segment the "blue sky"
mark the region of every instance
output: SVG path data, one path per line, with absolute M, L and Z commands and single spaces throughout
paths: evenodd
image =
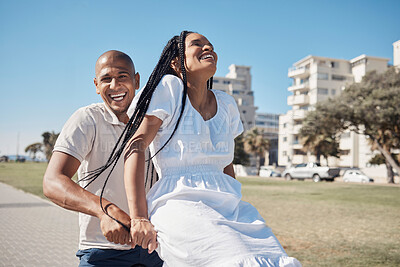
M 198 32 L 206 36 L 214 45 L 219 57 L 217 76 L 225 76 L 230 64 L 251 66 L 252 88 L 255 93 L 255 102 L 259 112 L 285 113 L 289 108 L 285 102 L 289 93 L 287 89 L 291 82 L 287 75 L 287 70 L 293 63 L 310 54 L 335 58 L 350 59 L 362 54 L 388 58 L 392 64 L 393 51 L 392 43 L 400 39 L 400 1 L 381 0 L 291 1 L 285 0 L 277 1 L 239 1 L 233 0 L 225 1 L 104 1 L 100 0 L 62 1 L 51 0 L 13 1 L 0 0 L 0 87 L 2 98 L 0 106 L 0 154 L 16 154 L 19 132 L 19 153 L 23 155 L 23 148 L 32 143 L 42 141 L 41 134 L 46 131 L 59 132 L 67 119 L 78 108 L 101 100 L 93 86 L 94 64 L 98 56 L 106 50 L 115 49 L 125 52 L 132 57 L 141 76 L 141 86 L 144 85 L 168 39 L 185 29 Z

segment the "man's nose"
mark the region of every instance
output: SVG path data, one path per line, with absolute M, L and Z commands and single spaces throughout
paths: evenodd
M 117 89 L 118 85 L 118 80 L 116 78 L 112 78 L 110 85 L 110 88 L 113 89 Z

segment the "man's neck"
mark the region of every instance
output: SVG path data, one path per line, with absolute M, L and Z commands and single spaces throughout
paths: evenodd
M 123 114 L 118 114 L 120 115 L 115 114 L 120 122 L 125 123 L 123 124 L 127 124 L 129 122 L 129 118 L 127 114 L 125 113 Z

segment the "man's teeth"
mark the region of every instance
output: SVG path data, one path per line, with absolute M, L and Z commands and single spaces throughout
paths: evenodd
M 126 94 L 127 93 L 123 93 L 119 94 L 111 95 L 110 96 L 113 100 L 118 101 L 122 100 Z

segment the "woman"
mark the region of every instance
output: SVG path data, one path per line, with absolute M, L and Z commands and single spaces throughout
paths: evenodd
M 125 159 L 125 184 L 131 219 L 131 230 L 132 243 L 148 248 L 151 253 L 156 247 L 156 232 L 159 244 L 158 253 L 167 266 L 302 266 L 296 259 L 288 257 L 278 241 L 254 207 L 241 200 L 241 185 L 234 177 L 233 164 L 234 138 L 242 132 L 243 128 L 235 101 L 232 97 L 220 91 L 209 89 L 212 85 L 212 76 L 216 73 L 217 56 L 211 43 L 201 34 L 183 31 L 180 36 L 173 37 L 166 46 L 146 86 L 135 98 L 137 104 L 121 146 L 126 144 Z M 160 179 L 149 191 L 146 198 L 144 180 L 144 152 L 148 145 L 153 157 L 153 162 Z M 120 156 L 122 148 L 115 155 Z

